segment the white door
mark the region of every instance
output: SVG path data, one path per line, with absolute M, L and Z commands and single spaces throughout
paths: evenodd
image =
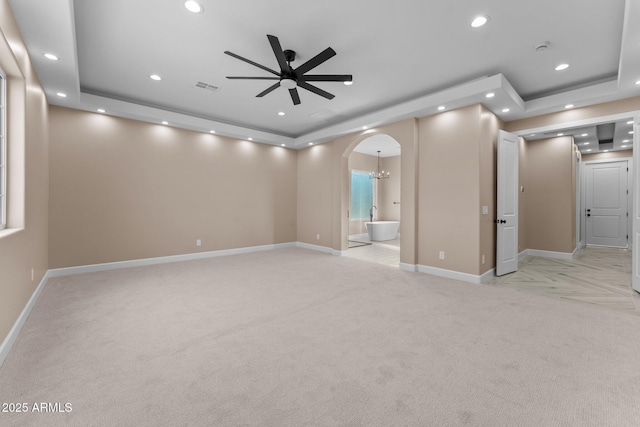
M 628 162 L 624 160 L 604 163 L 587 164 L 585 170 L 585 210 L 586 232 L 586 244 L 619 247 L 628 247 L 628 232 L 627 228 L 628 220 L 627 212 L 628 206 L 627 200 L 628 196 Z
M 513 134 L 500 130 L 498 135 L 497 154 L 497 183 L 496 238 L 496 275 L 500 276 L 506 274 L 517 271 L 518 265 L 518 191 L 519 187 L 518 174 L 518 137 Z
M 632 183 L 633 193 L 633 201 L 634 205 L 632 211 L 633 224 L 632 227 L 633 234 L 632 259 L 632 286 L 636 291 L 640 292 L 640 205 L 640 167 L 640 150 L 638 147 L 640 144 L 640 122 L 637 116 L 634 119 L 634 130 L 633 141 L 634 145 L 633 154 L 633 179 Z

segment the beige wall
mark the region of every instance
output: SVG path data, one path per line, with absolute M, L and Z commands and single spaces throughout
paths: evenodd
M 640 110 L 640 97 L 634 97 L 621 100 L 599 104 L 552 113 L 511 121 L 505 123 L 505 130 L 512 132 L 520 130 L 531 129 L 544 126 L 559 125 L 569 122 L 596 118 L 604 116 L 636 111 Z
M 420 160 L 419 165 L 419 264 L 476 275 L 482 274 L 495 266 L 495 203 L 496 163 L 495 159 L 497 130 L 500 126 L 498 119 L 479 104 L 419 119 Z M 482 205 L 489 206 L 489 215 L 482 215 Z M 440 250 L 445 253 L 445 259 L 439 259 Z M 486 257 L 482 265 L 482 255 Z
M 294 150 L 87 112 L 51 106 L 50 111 L 50 268 L 56 268 L 288 242 L 296 242 L 296 220 L 297 154 Z M 201 239 L 202 246 L 196 247 L 196 239 Z
M 527 184 L 526 180 L 527 172 L 527 141 L 523 138 L 519 138 L 518 155 L 519 192 L 518 209 L 519 226 L 518 233 L 518 253 L 528 249 L 527 234 L 527 213 L 526 204 L 528 191 L 523 191 Z
M 566 136 L 526 142 L 526 171 L 524 187 L 526 198 L 525 213 L 526 221 L 525 225 L 527 248 L 541 250 L 570 253 L 575 249 L 575 166 L 573 137 Z
M 384 171 L 390 171 L 390 177 L 380 182 L 378 189 L 378 217 L 380 220 L 393 221 L 400 221 L 401 215 L 401 156 L 394 156 L 381 159 L 381 166 Z
M 584 162 L 588 161 L 601 160 L 623 158 L 633 158 L 633 152 L 630 148 L 630 150 L 623 150 L 607 152 L 607 153 L 602 152 L 598 153 L 582 153 L 582 161 Z
M 46 98 L 31 64 L 7 0 L 0 0 L 0 67 L 8 77 L 7 135 L 8 133 L 8 225 L 10 230 L 0 231 L 0 343 L 4 340 L 47 270 L 48 162 L 47 111 Z M 32 268 L 34 272 L 32 281 Z

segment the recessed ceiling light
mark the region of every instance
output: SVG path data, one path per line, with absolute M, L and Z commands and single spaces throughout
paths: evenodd
M 622 141 L 623 143 L 627 143 L 631 141 L 627 139 Z
M 569 64 L 565 63 L 561 64 L 560 64 L 557 66 L 555 68 L 556 71 L 561 71 L 566 69 L 569 68 Z
M 588 149 L 584 151 L 588 152 L 591 152 L 593 150 L 591 149 Z
M 488 98 L 493 98 L 495 95 L 495 93 L 491 92 L 489 93 L 488 93 L 485 95 L 487 99 Z
M 588 142 L 586 142 L 582 145 L 588 145 L 591 143 Z
M 445 110 L 446 107 L 444 106 L 440 106 L 436 109 L 438 109 L 438 111 L 442 111 Z
M 568 109 L 573 108 L 574 106 L 574 104 L 568 104 L 563 108 Z
M 532 137 L 536 135 L 535 132 L 534 134 L 531 134 L 528 136 Z
M 504 113 L 506 113 L 510 111 L 510 110 L 509 108 L 505 108 L 501 111 Z
M 564 136 L 564 133 L 558 133 L 557 136 Z
M 194 0 L 188 0 L 184 2 L 184 4 L 185 8 L 191 12 L 196 13 L 202 13 L 204 9 L 202 5 L 196 1 Z
M 603 152 L 609 152 L 609 150 L 603 150 Z
M 309 146 L 313 145 L 313 142 L 309 142 L 308 145 L 311 145 Z
M 210 130 L 211 135 L 212 134 L 215 134 L 216 133 L 215 130 Z
M 163 126 L 164 125 L 168 125 L 169 123 L 166 121 L 162 121 Z
M 150 75 L 150 77 L 152 80 L 159 81 L 163 79 L 159 76 L 159 75 L 154 74 Z
M 248 139 L 249 141 L 253 141 L 253 138 L 249 137 Z
M 628 134 L 632 134 L 635 132 L 633 131 L 629 131 Z
M 281 147 L 285 147 L 287 145 L 285 144 L 281 144 Z
M 362 126 L 363 131 L 364 130 L 367 130 L 369 128 L 366 126 Z
M 60 92 L 59 91 L 56 95 L 60 97 L 65 98 L 67 97 L 67 94 Z
M 629 121 L 627 121 L 626 124 L 633 124 L 633 120 Z
M 53 54 L 49 53 L 45 53 L 44 56 L 49 59 L 55 61 L 59 60 L 59 57 Z
M 278 112 L 279 117 L 280 116 L 284 116 L 286 114 L 283 112 Z
M 345 80 L 344 85 L 347 85 L 348 86 L 353 84 L 353 81 L 346 81 Z
M 627 145 L 622 145 L 621 148 L 627 148 Z
M 486 16 L 476 16 L 471 23 L 471 25 L 473 28 L 477 28 L 482 26 L 486 24 L 488 21 L 488 17 Z
M 105 113 L 106 111 L 103 109 L 97 109 L 97 112 L 101 113 Z
M 583 137 L 589 136 L 588 135 L 588 133 L 585 133 L 580 135 Z
M 640 80 L 639 80 L 635 82 L 635 85 L 640 85 Z

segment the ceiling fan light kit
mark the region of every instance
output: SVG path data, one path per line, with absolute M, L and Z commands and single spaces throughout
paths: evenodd
M 262 69 L 276 76 L 276 77 L 265 76 L 261 77 L 233 76 L 227 76 L 228 79 L 251 80 L 277 80 L 277 82 L 260 93 L 255 97 L 262 97 L 282 86 L 289 91 L 293 104 L 298 106 L 301 102 L 297 88 L 299 87 L 330 100 L 334 98 L 334 95 L 319 88 L 307 82 L 352 82 L 352 75 L 335 75 L 331 74 L 323 75 L 309 75 L 305 74 L 337 54 L 330 46 L 318 54 L 295 69 L 291 67 L 291 62 L 295 61 L 296 52 L 291 50 L 283 50 L 277 37 L 271 35 L 267 35 L 268 39 L 278 63 L 280 71 L 277 71 L 228 51 L 223 52 L 228 55 Z

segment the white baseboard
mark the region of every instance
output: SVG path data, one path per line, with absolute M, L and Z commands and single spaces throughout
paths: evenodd
M 337 256 L 347 256 L 347 251 L 344 251 L 332 249 L 332 255 Z
M 541 250 L 531 249 L 527 249 L 527 255 L 556 259 L 568 260 L 572 259 L 574 254 L 575 254 L 576 250 L 570 253 L 558 252 Z
M 241 254 L 262 251 L 285 248 L 296 247 L 296 242 L 284 243 L 222 250 L 202 252 L 169 256 L 105 263 L 82 266 L 53 269 L 48 271 L 48 277 L 57 277 L 77 274 L 81 274 L 118 269 L 151 265 L 201 259 Z
M 301 242 L 297 242 L 295 247 L 312 250 L 320 252 L 329 254 L 333 254 L 333 249 L 329 247 L 322 246 Z
M 463 281 L 476 284 L 481 284 L 483 279 L 486 275 L 493 274 L 493 270 L 483 274 L 482 276 L 465 273 L 429 266 L 422 265 L 418 265 L 418 272 L 420 272 L 442 277 Z
M 491 269 L 479 276 L 480 278 L 480 283 L 483 284 L 484 284 L 491 280 L 491 279 L 495 277 L 495 272 L 496 272 L 495 268 L 493 268 Z
M 0 368 L 8 355 L 20 332 L 27 320 L 46 284 L 50 276 L 48 271 L 43 277 L 39 284 L 36 288 L 29 300 L 6 337 L 0 345 Z
M 399 265 L 399 269 L 404 271 L 413 272 L 417 272 L 418 270 L 417 265 L 413 264 L 404 263 L 400 262 Z
M 520 261 L 525 258 L 525 257 L 529 255 L 528 250 L 529 249 L 526 249 L 522 251 L 518 254 L 518 260 Z

